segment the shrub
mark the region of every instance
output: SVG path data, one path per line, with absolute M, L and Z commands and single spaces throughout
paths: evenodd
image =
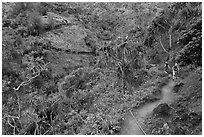
M 30 15 L 28 21 L 29 22 L 28 26 L 28 30 L 30 35 L 34 35 L 35 36 L 40 34 L 43 33 L 44 27 L 43 23 L 39 14 L 40 13 L 34 12 L 30 13 Z
M 184 45 L 184 48 L 180 51 L 178 56 L 176 60 L 184 66 L 192 64 L 193 65 L 197 67 L 198 66 L 202 66 L 202 20 L 200 19 L 194 23 L 190 26 L 190 29 L 183 32 L 182 36 L 179 40 L 178 43 Z

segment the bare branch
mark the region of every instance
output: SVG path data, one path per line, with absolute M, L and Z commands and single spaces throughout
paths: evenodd
M 16 91 L 19 90 L 21 86 L 29 84 L 31 81 L 29 80 L 27 81 L 25 81 L 20 84 L 17 88 L 12 88 Z
M 16 127 L 9 122 L 9 119 L 7 119 L 7 123 L 13 128 L 13 135 L 15 135 L 15 129 Z
M 171 45 L 172 37 L 170 33 L 169 36 L 169 45 L 171 50 L 171 47 L 172 43 Z
M 38 66 L 40 66 L 40 69 L 37 70 L 37 72 L 34 71 L 34 73 L 33 73 L 35 76 L 31 77 L 29 80 L 26 81 L 24 81 L 17 88 L 13 88 L 16 91 L 19 90 L 21 86 L 24 86 L 27 85 L 32 82 L 31 81 L 33 79 L 39 76 L 41 71 L 43 71 L 43 70 L 49 70 L 47 69 L 47 66 L 49 64 L 49 62 Z M 34 68 L 33 69 L 34 69 Z M 36 74 L 36 75 L 35 74 Z
M 20 122 L 20 117 L 7 115 L 4 117 L 11 118 L 14 122 L 15 124 L 15 120 L 13 119 L 18 119 L 19 122 L 21 127 L 22 127 L 21 120 Z M 17 128 L 16 129 L 19 131 Z
M 156 22 L 153 22 L 156 24 L 164 29 L 166 28 L 160 24 Z
M 50 130 L 48 130 L 42 135 L 46 135 Z
M 127 43 L 127 41 L 124 42 L 116 46 L 116 50 L 118 48 L 120 48 L 126 45 Z
M 33 77 L 32 77 L 28 80 L 21 83 L 17 88 L 12 88 L 16 91 L 19 90 L 21 86 L 24 86 L 29 84 L 30 82 L 31 84 L 31 80 L 35 78 L 41 74 L 39 72 L 38 74 Z
M 20 119 L 18 118 L 20 117 L 15 116 L 6 115 L 5 117 L 12 118 Z
M 21 112 L 20 99 L 18 94 L 15 89 L 14 91 L 17 97 L 18 109 L 18 117 L 20 125 L 21 126 L 22 126 L 20 118 L 21 118 Z
M 161 38 L 159 41 L 161 46 L 166 53 L 169 54 L 168 52 L 164 47 L 161 41 Z
M 36 126 L 34 133 L 34 135 L 37 135 L 39 130 L 38 131 L 38 126 L 37 122 L 35 122 Z
M 115 60 L 119 62 L 120 62 L 120 60 L 112 55 L 111 53 L 108 54 Z

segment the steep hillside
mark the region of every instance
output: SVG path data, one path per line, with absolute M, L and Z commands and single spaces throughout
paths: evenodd
M 188 3 L 138 2 L 134 3 L 124 2 L 93 2 L 26 2 L 10 3 L 2 3 L 2 134 L 7 135 L 106 135 L 133 134 L 201 134 L 202 128 L 201 120 L 202 120 L 201 110 L 202 102 L 201 86 L 202 80 L 201 73 L 202 57 L 201 53 L 202 49 L 202 7 L 201 3 Z M 167 75 L 163 69 L 165 60 L 171 67 L 177 62 L 180 68 L 177 80 L 172 80 L 172 71 L 170 67 Z

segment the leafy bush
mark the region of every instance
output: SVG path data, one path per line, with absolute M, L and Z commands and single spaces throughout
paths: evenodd
M 36 12 L 34 12 L 30 13 L 30 15 L 28 21 L 29 24 L 28 27 L 29 34 L 32 35 L 36 36 L 37 34 L 37 36 L 42 33 L 44 32 L 42 31 L 46 28 L 43 27 L 45 27 L 41 19 L 40 15 Z
M 179 40 L 178 42 L 184 46 L 184 47 L 179 53 L 177 60 L 180 63 L 185 66 L 185 65 L 189 65 L 191 64 L 197 66 L 202 66 L 202 21 L 200 18 L 199 20 L 192 24 L 189 29 L 183 32 L 182 36 Z

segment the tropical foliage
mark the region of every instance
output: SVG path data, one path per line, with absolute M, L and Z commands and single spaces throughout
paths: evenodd
M 86 134 L 90 135 L 97 134 L 119 134 L 126 114 L 129 109 L 136 108 L 148 101 L 153 101 L 159 99 L 154 95 L 159 89 L 159 83 L 165 75 L 162 73 L 160 78 L 158 70 L 151 70 L 152 64 L 161 65 L 166 59 L 178 61 L 182 66 L 191 65 L 197 67 L 202 65 L 202 41 L 202 20 L 201 15 L 202 7 L 201 3 L 139 3 L 96 3 L 82 2 L 78 3 L 70 2 L 51 3 L 43 2 L 38 3 L 32 2 L 20 2 L 18 3 L 2 3 L 2 129 L 2 134 L 7 135 L 21 135 L 72 134 Z

